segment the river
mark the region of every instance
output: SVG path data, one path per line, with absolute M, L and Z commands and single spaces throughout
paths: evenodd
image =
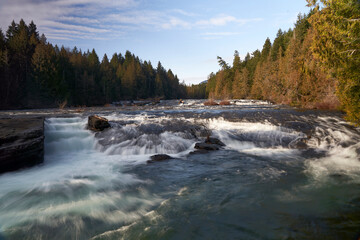
M 203 106 L 201 100 L 187 100 L 180 105 L 175 101 L 163 101 L 157 106 L 118 108 L 99 108 L 83 112 L 72 111 L 68 116 L 53 116 L 50 110 L 12 112 L 12 114 L 45 115 L 45 162 L 35 167 L 0 175 L 0 239 L 205 239 L 358 239 L 360 231 L 360 130 L 346 123 L 339 112 L 307 110 L 303 111 L 259 101 L 240 100 L 229 106 Z M 203 141 L 208 134 L 219 139 L 227 145 L 216 152 L 193 154 L 195 143 Z M 87 130 L 87 116 L 95 113 L 110 120 L 111 128 L 97 134 Z M 166 161 L 147 163 L 151 156 L 158 153 L 167 154 L 174 158 Z

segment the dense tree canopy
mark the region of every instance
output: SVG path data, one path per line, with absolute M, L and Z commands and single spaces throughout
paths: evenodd
M 337 94 L 350 120 L 355 121 L 360 125 L 360 1 L 356 0 L 321 0 L 323 7 L 320 11 L 319 2 L 314 0 L 307 0 L 310 6 L 315 8 L 315 14 L 308 20 L 315 30 L 317 37 L 311 45 L 316 56 L 324 63 L 326 68 L 337 78 Z
M 0 28 L 0 109 L 23 108 L 54 107 L 61 103 L 66 102 L 72 106 L 85 106 L 101 105 L 124 99 L 135 99 L 158 98 L 170 99 L 190 97 L 194 98 L 205 97 L 205 87 L 193 86 L 187 86 L 183 83 L 179 83 L 178 77 L 170 69 L 166 70 L 159 61 L 155 70 L 151 62 L 144 62 L 127 50 L 125 55 L 115 53 L 109 61 L 108 55 L 104 55 L 101 61 L 94 48 L 84 52 L 75 48 L 71 50 L 64 47 L 54 46 L 46 40 L 44 35 L 40 36 L 34 23 L 27 24 L 22 20 L 18 23 L 12 22 L 5 35 Z

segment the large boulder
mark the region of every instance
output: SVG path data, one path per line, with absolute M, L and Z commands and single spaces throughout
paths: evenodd
M 0 173 L 17 170 L 21 168 L 32 166 L 43 162 L 44 158 L 44 118 L 18 118 L 16 119 L 0 119 Z
M 88 127 L 90 130 L 97 131 L 103 131 L 105 129 L 110 127 L 110 125 L 107 119 L 96 115 L 93 115 L 88 117 Z

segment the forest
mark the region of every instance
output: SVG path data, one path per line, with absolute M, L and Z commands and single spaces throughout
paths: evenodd
M 303 15 L 299 14 L 294 28 L 286 31 L 279 30 L 272 44 L 269 38 L 266 39 L 262 49 L 249 53 L 241 60 L 238 51 L 235 51 L 232 66 L 225 62 L 222 58 L 218 56 L 218 61 L 221 68 L 217 73 L 210 73 L 205 93 L 211 98 L 218 99 L 243 98 L 262 99 L 281 104 L 286 104 L 303 108 L 330 109 L 340 109 L 346 112 L 348 120 L 360 124 L 360 1 L 354 0 L 307 0 L 308 6 L 312 8 L 309 13 Z
M 261 50 L 256 50 L 241 59 L 238 51 L 235 51 L 232 66 L 218 56 L 220 70 L 209 75 L 207 81 L 197 85 L 188 86 L 179 82 L 179 78 L 170 69 L 166 70 L 159 61 L 155 69 L 150 61 L 143 61 L 129 51 L 123 55 L 115 53 L 110 60 L 105 53 L 100 63 L 99 58 L 94 49 L 85 51 L 55 46 L 48 42 L 44 34 L 40 35 L 33 21 L 28 25 L 22 20 L 18 23 L 12 22 L 5 34 L 0 30 L 0 109 L 10 109 L 56 107 L 65 102 L 69 106 L 99 106 L 125 99 L 141 99 L 156 98 L 160 99 L 201 98 L 221 99 L 242 98 L 261 99 L 302 108 L 331 109 L 344 110 L 349 120 L 360 125 L 360 2 L 356 0 L 306 0 L 311 10 L 308 14 L 299 14 L 294 27 L 285 31 L 279 29 L 274 40 L 266 39 Z
M 11 109 L 57 107 L 61 105 L 74 106 L 99 106 L 126 99 L 146 99 L 150 98 L 165 99 L 190 98 L 205 98 L 205 86 L 198 85 L 194 86 L 187 86 L 183 83 L 179 83 L 178 77 L 170 69 L 166 70 L 159 61 L 155 69 L 150 61 L 142 61 L 128 50 L 124 55 L 115 53 L 110 60 L 105 53 L 101 62 L 95 50 L 83 52 L 75 47 L 71 50 L 67 48 L 55 46 L 48 42 L 44 33 L 40 36 L 34 21 L 28 25 L 21 19 L 19 23 L 12 22 L 5 34 L 0 30 L 0 109 Z

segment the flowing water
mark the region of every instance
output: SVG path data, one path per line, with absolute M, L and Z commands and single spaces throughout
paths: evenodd
M 32 168 L 0 175 L 0 239 L 357 239 L 360 229 L 360 130 L 349 125 L 336 112 L 298 111 L 261 102 L 242 100 L 231 106 L 203 107 L 199 101 L 190 101 L 180 106 L 174 101 L 164 101 L 160 106 L 118 110 L 99 110 L 98 114 L 109 119 L 112 128 L 97 134 L 86 129 L 89 112 L 65 117 L 47 117 L 45 121 L 45 163 Z M 227 145 L 220 150 L 201 154 L 193 154 L 195 143 L 203 140 L 209 135 L 218 138 Z M 147 163 L 151 156 L 159 153 L 167 154 L 175 158 L 167 161 Z

